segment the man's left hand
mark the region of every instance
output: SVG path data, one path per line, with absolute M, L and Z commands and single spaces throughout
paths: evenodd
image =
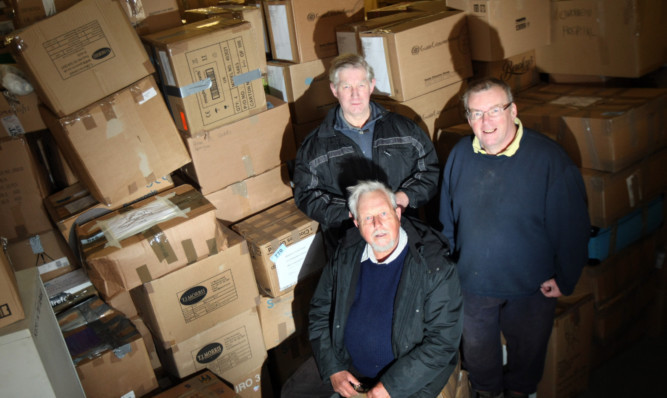
M 396 204 L 402 208 L 402 210 L 404 210 L 408 207 L 409 203 L 409 199 L 406 193 L 400 191 L 395 192 Z
M 375 386 L 366 393 L 366 397 L 369 398 L 391 398 L 389 394 L 385 388 L 384 387 L 382 382 L 378 382 Z
M 549 297 L 556 298 L 562 296 L 562 294 L 554 278 L 552 278 L 542 283 L 541 288 L 541 292 L 542 292 L 544 296 Z

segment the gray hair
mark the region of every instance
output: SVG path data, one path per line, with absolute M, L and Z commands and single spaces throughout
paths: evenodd
M 367 79 L 369 83 L 374 79 L 374 73 L 372 68 L 361 55 L 350 53 L 346 53 L 338 56 L 333 59 L 329 70 L 329 81 L 337 88 L 339 81 L 339 71 L 346 68 L 358 68 L 366 70 Z
M 377 181 L 361 181 L 356 185 L 348 187 L 347 189 L 349 193 L 348 202 L 348 207 L 353 215 L 354 219 L 358 221 L 358 202 L 362 195 L 372 192 L 380 191 L 386 194 L 390 202 L 393 209 L 397 208 L 395 195 L 384 183 Z
M 465 112 L 468 113 L 469 112 L 468 103 L 469 97 L 471 94 L 480 92 L 488 90 L 494 87 L 498 87 L 505 91 L 509 103 L 513 103 L 513 95 L 510 87 L 507 83 L 502 80 L 495 78 L 490 77 L 486 77 L 470 82 L 470 83 L 461 98 L 464 108 Z

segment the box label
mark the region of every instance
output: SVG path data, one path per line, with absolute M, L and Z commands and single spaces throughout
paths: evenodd
M 278 275 L 279 285 L 281 291 L 296 284 L 297 283 L 299 274 L 309 249 L 316 235 L 314 234 L 306 238 L 287 247 L 283 243 L 270 259 L 276 264 L 276 270 Z
M 186 323 L 196 320 L 219 309 L 232 302 L 238 299 L 239 297 L 231 270 L 227 270 L 219 274 L 214 276 L 199 284 L 184 291 L 178 293 L 179 300 L 183 318 Z
M 248 360 L 252 359 L 252 352 L 248 333 L 244 325 L 219 338 L 214 342 L 196 350 L 191 351 L 193 361 L 197 370 L 207 368 L 219 375 L 230 370 Z

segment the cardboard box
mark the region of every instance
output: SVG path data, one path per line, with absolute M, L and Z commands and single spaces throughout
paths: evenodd
M 333 58 L 327 58 L 296 64 L 277 61 L 269 61 L 267 66 L 268 70 L 267 78 L 268 84 L 268 91 L 271 95 L 289 103 L 292 120 L 296 123 L 305 123 L 324 118 L 330 109 L 336 106 L 338 102 L 331 91 L 328 72 Z
M 483 1 L 471 0 L 446 0 L 447 6 L 467 12 L 470 35 L 471 58 L 480 61 L 497 61 L 546 45 L 550 43 L 550 0 L 536 0 L 528 2 L 509 2 L 501 0 L 487 0 Z
M 419 15 L 424 15 L 420 12 L 411 12 L 405 11 L 389 15 L 381 16 L 360 21 L 356 21 L 344 24 L 337 25 L 335 28 L 336 34 L 336 41 L 338 50 L 338 54 L 342 54 L 349 53 L 363 55 L 363 49 L 359 34 L 361 32 L 374 29 L 381 26 L 403 20 L 412 18 Z
M 296 152 L 290 118 L 290 112 L 287 103 L 277 98 L 268 96 L 269 109 L 235 122 L 211 130 L 208 134 L 184 138 L 192 159 L 192 164 L 185 167 L 186 174 L 198 183 L 201 191 L 205 195 L 246 179 L 261 174 L 295 158 Z
M 185 398 L 194 397 L 227 398 L 236 398 L 238 397 L 233 388 L 229 387 L 219 376 L 209 370 L 201 371 L 177 385 L 155 395 L 154 398 Z
M 142 337 L 148 353 L 153 370 L 157 373 L 162 371 L 162 365 L 158 356 L 154 340 L 153 335 L 147 327 L 143 320 L 140 316 L 136 315 L 135 317 L 129 318 L 130 320 Z M 128 294 L 129 297 L 129 291 Z
M 308 217 L 296 207 L 294 200 L 290 199 L 233 225 L 231 227 L 247 240 L 251 256 L 256 279 L 261 293 L 272 297 L 276 297 L 286 293 L 294 288 L 298 281 L 323 267 L 325 260 L 322 236 L 318 231 L 319 224 Z
M 64 338 L 50 304 L 37 270 L 30 268 L 16 273 L 19 294 L 25 313 L 26 318 L 0 329 L 0 358 L 0 377 L 3 381 L 2 386 L 2 394 L 8 396 L 53 397 L 63 397 L 82 398 L 86 397 L 68 351 Z
M 43 283 L 52 308 L 53 312 L 58 314 L 92 297 L 96 297 L 98 293 L 83 269 L 79 268 L 59 276 Z
M 67 243 L 60 233 L 52 228 L 24 239 L 13 241 L 7 245 L 7 252 L 16 270 L 21 270 L 33 267 L 37 268 L 43 281 L 45 282 L 76 269 L 81 266 L 73 254 Z
M 663 17 L 667 11 L 667 4 L 660 0 L 631 0 L 624 2 L 616 2 L 593 0 L 550 1 L 552 10 L 550 14 L 551 36 L 550 44 L 545 46 L 536 46 L 537 64 L 543 72 L 582 75 L 596 75 L 634 78 L 642 76 L 665 65 L 667 46 L 664 39 L 667 35 L 667 29 L 663 22 Z
M 164 30 L 181 25 L 182 23 L 177 1 L 175 0 L 138 0 L 128 1 L 118 0 L 138 35 L 145 35 Z
M 71 114 L 86 106 L 112 94 L 151 74 L 154 70 L 140 41 L 118 1 L 106 0 L 81 0 L 67 9 L 13 34 L 11 45 L 12 53 L 17 62 L 26 73 L 42 101 L 57 115 L 61 117 Z
M 257 55 L 254 32 L 250 23 L 242 20 L 217 18 L 192 23 L 141 37 L 151 49 L 159 72 L 162 89 L 178 129 L 191 135 L 196 135 L 260 112 L 266 109 L 266 101 L 261 76 L 260 61 Z
M 473 61 L 472 64 L 475 78 L 488 77 L 494 77 L 500 79 L 509 85 L 513 93 L 517 93 L 540 83 L 540 77 L 539 72 L 536 66 L 536 58 L 534 49 L 497 61 Z
M 78 182 L 59 191 L 47 197 L 44 201 L 44 205 L 51 219 L 68 243 L 73 252 L 78 254 L 77 240 L 75 232 L 75 227 L 114 210 L 172 188 L 174 184 L 170 176 L 168 175 L 153 181 L 149 182 L 144 186 L 137 190 L 127 197 L 127 202 L 119 206 L 106 206 L 95 199 L 84 185 Z
M 323 122 L 323 118 L 319 118 L 315 120 L 310 122 L 300 124 L 295 122 L 292 127 L 294 131 L 294 137 L 298 151 L 306 137 L 316 128 Z
M 184 341 L 224 320 L 228 319 L 255 306 L 259 296 L 246 241 L 231 230 L 221 226 L 227 238 L 227 247 L 213 255 L 149 282 L 131 291 L 132 297 L 148 327 L 159 341 L 169 345 Z
M 55 0 L 48 2 L 44 2 L 40 0 L 10 0 L 9 5 L 13 12 L 13 22 L 16 29 L 24 28 L 64 10 L 77 3 L 80 0 Z
M 645 158 L 641 166 L 643 192 L 645 198 L 651 198 L 656 197 L 662 193 L 667 192 L 667 180 L 665 177 L 665 170 L 667 170 L 667 149 L 662 149 Z
M 48 196 L 50 187 L 44 167 L 38 163 L 36 158 L 24 137 L 0 139 L 0 236 L 11 240 L 22 239 L 52 228 L 49 217 L 42 203 L 44 197 Z
M 558 303 L 552 333 L 548 345 L 544 372 L 537 389 L 537 395 L 541 398 L 552 398 L 570 396 L 575 396 L 587 389 L 590 371 L 591 345 L 593 333 L 593 323 L 594 315 L 592 298 L 589 296 L 573 304 Z
M 588 202 L 588 211 L 592 226 L 603 228 L 609 227 L 617 221 L 639 207 L 646 199 L 643 195 L 643 188 L 640 164 L 636 164 L 618 172 L 611 173 L 588 169 L 580 169 L 585 186 Z
M 325 2 L 318 0 L 268 0 L 263 2 L 273 59 L 298 63 L 302 63 L 338 55 L 335 27 L 339 25 L 364 19 L 364 0 L 341 0 L 334 2 Z
M 375 97 L 374 101 L 383 106 L 390 111 L 400 114 L 407 117 L 417 123 L 432 140 L 436 140 L 436 134 L 439 129 L 466 122 L 462 115 L 459 98 L 466 86 L 462 80 L 411 99 L 406 101 L 396 101 L 387 97 Z
M 268 365 L 274 383 L 281 386 L 293 375 L 302 364 L 308 360 L 314 361 L 312 357 L 313 353 L 307 333 L 294 335 L 284 341 L 279 345 L 272 349 L 268 350 Z
M 239 397 L 244 398 L 273 398 L 273 388 L 267 364 L 265 364 L 247 373 L 238 377 L 234 377 L 226 380 L 232 384 Z
M 109 206 L 119 206 L 143 187 L 172 172 L 191 160 L 169 114 L 153 78 L 149 76 L 112 95 L 69 116 L 59 119 L 45 108 L 41 108 L 43 118 L 76 172 L 93 196 L 100 202 Z
M 127 318 L 133 320 L 140 315 L 131 295 L 131 291 L 123 290 L 111 297 L 105 298 L 105 302 L 111 307 L 122 314 Z M 140 328 L 137 326 L 138 330 Z
M 611 172 L 622 170 L 635 163 L 657 149 L 665 145 L 665 136 L 660 126 L 667 124 L 667 114 L 663 111 L 667 106 L 667 90 L 655 88 L 635 88 L 583 86 L 548 84 L 527 89 L 515 96 L 519 117 L 525 126 L 541 132 L 555 134 L 559 142 L 579 167 Z
M 405 101 L 463 80 L 473 75 L 468 42 L 468 33 L 465 15 L 462 11 L 443 11 L 385 25 L 359 34 L 366 60 L 374 69 L 376 84 L 374 94 L 388 96 L 398 101 Z
M 287 165 L 283 164 L 263 173 L 233 184 L 205 196 L 216 208 L 216 218 L 226 225 L 230 225 L 264 210 L 293 196 Z
M 473 131 L 468 123 L 462 123 L 442 128 L 438 130 L 434 139 L 434 144 L 439 160 L 440 165 L 444 167 L 450 152 L 457 143 L 464 137 L 472 135 Z
M 256 309 L 252 308 L 231 318 L 220 322 L 208 329 L 186 340 L 167 347 L 156 346 L 165 370 L 174 376 L 184 378 L 206 368 L 222 378 L 231 382 L 245 376 L 252 371 L 261 367 L 267 355 L 264 345 Z
M 21 320 L 25 318 L 25 314 L 19 293 L 15 273 L 11 263 L 4 250 L 0 248 L 0 328 Z
M 35 92 L 25 95 L 16 95 L 12 94 L 7 91 L 3 91 L 3 95 L 0 96 L 0 124 L 3 126 L 0 129 L 0 137 L 11 137 L 46 129 L 46 127 L 39 113 L 38 106 L 41 102 Z
M 81 254 L 91 280 L 104 297 L 111 297 L 121 291 L 131 289 L 216 253 L 224 247 L 224 237 L 215 216 L 213 205 L 191 186 L 181 185 L 100 217 L 76 227 L 76 232 L 79 239 Z

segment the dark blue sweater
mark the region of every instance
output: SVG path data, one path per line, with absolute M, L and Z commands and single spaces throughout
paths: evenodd
M 590 228 L 585 189 L 580 172 L 562 148 L 548 137 L 525 128 L 518 151 L 510 157 L 474 153 L 472 146 L 473 135 L 460 140 L 450 153 L 443 173 L 440 214 L 444 234 L 454 245 L 458 260 L 458 270 L 463 289 L 474 294 L 504 298 L 526 296 L 536 292 L 544 281 L 554 277 L 562 293 L 571 294 L 587 259 L 587 245 Z

